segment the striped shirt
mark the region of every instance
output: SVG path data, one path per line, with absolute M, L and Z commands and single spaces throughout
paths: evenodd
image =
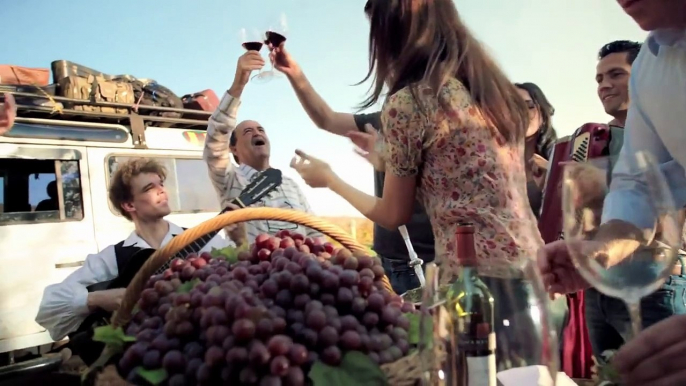
M 209 120 L 203 156 L 209 170 L 209 175 L 213 185 L 220 199 L 222 207 L 226 207 L 232 199 L 238 197 L 243 189 L 260 173 L 256 169 L 244 164 L 236 166 L 232 163 L 229 145 L 230 136 L 237 124 L 237 114 L 240 100 L 233 97 L 227 92 L 222 99 L 219 106 Z M 301 190 L 294 180 L 284 175 L 282 179 L 282 184 L 274 191 L 260 200 L 254 207 L 266 207 L 301 210 L 308 213 L 312 213 L 308 202 Z M 257 235 L 263 233 L 274 234 L 283 229 L 304 234 L 309 237 L 321 237 L 320 233 L 305 227 L 283 221 L 252 221 L 245 224 L 249 243 L 253 242 Z

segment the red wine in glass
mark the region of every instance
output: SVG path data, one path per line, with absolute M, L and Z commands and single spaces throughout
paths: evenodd
M 256 42 L 252 41 L 250 42 L 244 42 L 242 45 L 246 50 L 251 51 L 258 51 L 258 52 L 262 49 L 263 43 L 258 41 Z
M 282 43 L 286 41 L 286 37 L 276 32 L 271 31 L 267 31 L 266 34 L 266 40 L 265 42 L 272 45 L 272 47 L 279 47 Z

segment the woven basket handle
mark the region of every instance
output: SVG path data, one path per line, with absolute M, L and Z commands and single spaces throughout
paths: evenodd
M 300 211 L 271 208 L 247 208 L 231 211 L 217 216 L 183 232 L 172 239 L 168 244 L 154 252 L 137 273 L 127 288 L 119 310 L 112 316 L 112 325 L 115 327 L 124 325 L 130 320 L 132 311 L 141 294 L 148 279 L 173 256 L 193 241 L 202 236 L 211 232 L 218 231 L 232 224 L 258 220 L 286 221 L 313 229 L 327 235 L 347 248 L 354 252 L 365 253 L 369 251 L 339 227 L 329 223 L 314 216 Z M 384 276 L 383 281 L 386 288 L 391 291 L 393 290 L 388 279 Z

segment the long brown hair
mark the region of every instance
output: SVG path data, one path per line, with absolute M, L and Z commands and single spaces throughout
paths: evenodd
M 373 77 L 372 94 L 361 104 L 363 108 L 373 106 L 379 99 L 386 85 L 390 95 L 407 86 L 414 92 L 418 84 L 427 85 L 437 94 L 448 79 L 457 78 L 469 91 L 474 102 L 480 109 L 483 115 L 509 140 L 523 139 L 528 123 L 528 108 L 516 89 L 462 22 L 452 0 L 369 0 L 364 9 L 370 20 L 369 51 L 369 71 L 363 82 Z

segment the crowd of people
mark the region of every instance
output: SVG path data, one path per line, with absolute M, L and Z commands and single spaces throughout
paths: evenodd
M 452 0 L 369 0 L 363 9 L 370 22 L 370 66 L 366 79 L 373 79 L 372 94 L 359 107 L 372 107 L 387 91 L 382 110 L 368 115 L 333 111 L 318 94 L 284 44 L 270 47 L 270 58 L 275 68 L 287 76 L 301 105 L 318 128 L 352 140 L 375 169 L 375 196 L 365 194 L 337 176 L 327 163 L 298 149 L 291 165 L 310 187 L 330 189 L 375 223 L 374 250 L 380 256 L 395 292 L 403 293 L 420 285 L 409 264 L 406 247 L 397 227 L 406 224 L 416 253 L 426 262 L 434 261 L 441 269 L 443 282 L 452 281 L 459 272 L 455 255 L 455 228 L 464 221 L 475 224 L 480 274 L 494 292 L 516 280 L 526 293 L 528 284 L 512 274 L 512 266 L 537 255 L 538 269 L 553 300 L 549 309 L 560 335 L 566 325 L 567 294 L 585 290 L 585 319 L 595 357 L 609 349 L 620 349 L 613 362 L 628 385 L 676 385 L 686 383 L 686 370 L 679 361 L 686 352 L 686 279 L 681 264 L 661 289 L 642 301 L 644 332 L 630 340 L 629 315 L 621 300 L 607 297 L 588 285 L 573 267 L 564 240 L 544 245 L 537 224 L 549 161 L 557 136 L 553 125 L 554 107 L 535 83 L 512 83 L 463 23 Z M 614 169 L 619 171 L 632 155 L 643 150 L 657 158 L 680 208 L 686 204 L 686 157 L 679 147 L 686 144 L 686 133 L 682 128 L 686 106 L 686 0 L 618 0 L 619 4 L 649 35 L 645 42 L 613 41 L 600 48 L 595 76 L 599 101 L 612 119 L 608 124 L 613 132 L 608 153 L 618 156 Z M 75 330 L 94 308 L 116 311 L 124 290 L 88 292 L 86 286 L 116 277 L 125 261 L 142 248 L 160 248 L 183 229 L 163 219 L 170 213 L 164 186 L 165 170 L 152 160 L 134 159 L 119 167 L 110 185 L 110 201 L 136 228 L 127 239 L 92 256 L 64 282 L 47 287 L 37 319 L 57 341 Z M 269 168 L 270 144 L 266 131 L 256 120 L 237 121 L 242 93 L 253 71 L 261 70 L 266 61 L 254 50 L 239 57 L 234 80 L 210 119 L 203 156 L 219 199 L 226 207 L 259 172 Z M 627 174 L 614 173 L 602 216 L 604 225 L 641 223 L 644 199 Z M 228 229 L 203 248 L 230 246 L 242 230 L 251 242 L 256 235 L 295 227 L 290 223 L 256 221 Z M 295 181 L 284 176 L 283 184 L 260 205 L 311 212 L 310 205 Z M 7 97 L 0 113 L 0 132 L 10 130 L 16 113 L 12 97 Z M 296 231 L 318 238 L 319 233 L 303 228 Z

